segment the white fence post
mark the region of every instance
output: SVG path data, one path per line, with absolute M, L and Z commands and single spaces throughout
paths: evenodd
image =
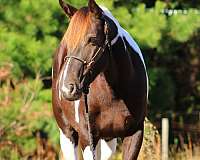
M 162 118 L 162 160 L 168 160 L 168 151 L 169 143 L 168 145 L 169 139 L 169 122 L 168 118 Z

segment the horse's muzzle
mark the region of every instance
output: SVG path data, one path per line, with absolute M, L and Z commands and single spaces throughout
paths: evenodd
M 77 84 L 73 84 L 71 83 L 69 84 L 63 85 L 60 89 L 62 98 L 66 100 L 73 101 L 80 99 L 80 98 L 82 94 L 81 88 L 80 90 Z

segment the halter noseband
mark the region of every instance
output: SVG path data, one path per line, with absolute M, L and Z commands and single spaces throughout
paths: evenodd
M 110 41 L 106 40 L 104 45 L 98 48 L 98 49 L 95 54 L 90 61 L 91 62 L 88 62 L 78 57 L 74 56 L 66 56 L 64 59 L 64 61 L 68 61 L 66 60 L 71 58 L 79 61 L 85 66 L 86 66 L 86 69 L 87 71 L 91 69 L 92 67 L 101 56 L 101 55 L 98 54 L 101 52 L 103 53 L 108 45 L 109 49 L 110 48 L 109 46 L 109 42 Z

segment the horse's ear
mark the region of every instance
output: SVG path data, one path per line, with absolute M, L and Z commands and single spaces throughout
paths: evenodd
M 89 0 L 88 5 L 89 11 L 93 13 L 94 15 L 95 13 L 95 16 L 99 18 L 100 17 L 102 16 L 102 11 L 100 7 L 99 7 L 95 1 L 96 0 Z
M 76 13 L 77 9 L 70 5 L 65 3 L 64 2 L 63 0 L 59 0 L 60 5 L 63 9 L 65 12 L 70 18 Z

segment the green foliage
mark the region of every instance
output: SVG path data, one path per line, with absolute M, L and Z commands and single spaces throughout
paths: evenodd
M 117 7 L 113 13 L 115 17 L 118 17 L 119 22 L 120 20 L 120 25 L 125 28 L 130 28 L 130 27 L 132 23 L 133 22 L 129 20 L 132 18 L 131 12 L 130 14 L 128 10 L 128 9 L 124 7 L 118 7 L 118 9 Z M 127 16 L 124 16 L 125 15 Z
M 199 27 L 200 29 L 200 16 L 198 14 L 194 14 L 196 13 L 196 10 L 192 9 L 190 9 L 187 15 L 181 14 L 175 15 L 170 17 L 169 19 L 169 23 L 170 33 L 171 37 L 180 42 L 185 42 L 189 40 L 187 39 L 190 39 L 192 35 L 196 32 Z
M 132 25 L 134 27 L 130 28 L 130 30 L 131 33 L 140 44 L 141 45 L 145 47 L 156 48 L 159 44 L 160 39 L 161 41 L 162 35 L 162 29 L 163 31 L 166 27 L 166 19 L 165 15 L 161 14 L 160 13 L 161 10 L 165 8 L 165 4 L 158 1 L 156 4 L 155 8 L 148 11 L 146 11 L 145 4 L 140 4 L 137 8 L 136 12 L 133 14 Z
M 79 8 L 87 5 L 88 1 L 86 0 L 69 0 L 64 2 L 67 2 L 73 6 L 76 6 L 74 7 Z M 57 2 L 58 2 L 58 1 L 57 0 Z
M 1 159 L 6 160 L 20 160 L 20 155 L 16 152 L 18 151 L 12 150 L 11 150 L 9 146 L 7 147 L 2 148 L 0 152 L 1 154 L 0 153 Z
M 46 90 L 42 90 L 42 84 L 40 80 L 36 79 L 37 80 L 28 80 L 28 82 L 20 84 L 17 89 L 9 94 L 10 102 L 7 106 L 0 107 L 0 130 L 3 130 L 4 134 L 0 140 L 0 142 L 9 141 L 22 150 L 24 155 L 32 153 L 37 147 L 36 143 L 35 134 L 37 131 L 41 131 L 46 134 L 52 146 L 57 147 L 59 138 L 58 129 L 54 118 L 53 117 L 51 107 L 51 89 Z M 8 159 L 12 160 L 21 159 L 18 151 L 9 150 L 9 147 L 13 149 L 13 146 L 7 146 L 0 150 L 0 157 L 4 159 Z
M 43 101 L 51 103 L 51 91 L 49 90 L 41 90 L 38 95 L 37 99 Z
M 57 2 L 53 0 L 45 1 L 37 1 L 37 3 L 32 1 L 22 0 L 21 1 L 13 1 L 14 5 L 10 6 L 9 3 L 0 8 L 0 15 L 2 15 L 2 21 L 0 21 L 0 35 L 1 33 L 0 42 L 1 46 L 0 51 L 1 58 L 4 60 L 13 62 L 14 66 L 15 66 L 13 72 L 17 76 L 21 77 L 25 75 L 34 77 L 38 71 L 43 75 L 45 75 L 51 70 L 52 58 L 53 53 L 55 49 L 58 44 L 58 40 L 54 35 L 58 33 L 59 24 L 58 19 L 55 19 L 58 13 L 58 6 Z
M 150 89 L 151 91 L 149 97 L 150 95 L 150 106 L 153 108 L 149 109 L 155 112 L 154 114 L 159 113 L 160 113 L 164 110 L 173 109 L 173 106 L 175 106 L 175 92 L 176 92 L 173 80 L 172 79 L 165 69 L 161 68 L 151 68 L 150 70 L 149 68 L 149 72 L 150 78 L 149 76 L 150 82 Z
M 113 6 L 114 0 L 96 0 L 97 3 L 103 6 L 105 6 L 109 9 L 111 10 L 114 9 Z
M 51 71 L 52 57 L 54 51 L 57 47 L 62 34 L 65 30 L 67 22 L 67 18 L 65 18 L 64 13 L 60 8 L 58 1 L 52 0 L 44 1 L 40 0 L 36 2 L 34 1 L 21 0 L 17 1 L 12 0 L 8 1 L 1 0 L 2 7 L 0 9 L 0 15 L 1 19 L 0 24 L 0 57 L 2 61 L 12 62 L 15 66 L 12 71 L 14 76 L 20 78 L 27 76 L 34 77 L 38 71 L 44 76 L 50 75 Z M 166 3 L 157 0 L 154 8 L 148 9 L 146 8 L 145 4 L 141 4 L 134 6 L 140 2 L 131 1 L 129 6 L 126 1 L 119 1 L 107 0 L 105 1 L 99 0 L 98 3 L 104 5 L 110 9 L 120 22 L 122 26 L 128 30 L 143 48 L 159 48 L 161 39 L 163 41 L 163 31 L 171 37 L 171 38 L 181 42 L 186 42 L 200 26 L 199 14 L 195 14 L 195 9 L 190 9 L 187 15 L 178 15 L 172 16 L 167 19 L 165 15 L 161 13 L 162 9 L 166 8 Z M 78 8 L 87 5 L 88 1 L 72 0 L 68 2 Z M 122 4 L 128 6 L 123 8 Z M 121 4 L 120 6 L 115 4 Z

